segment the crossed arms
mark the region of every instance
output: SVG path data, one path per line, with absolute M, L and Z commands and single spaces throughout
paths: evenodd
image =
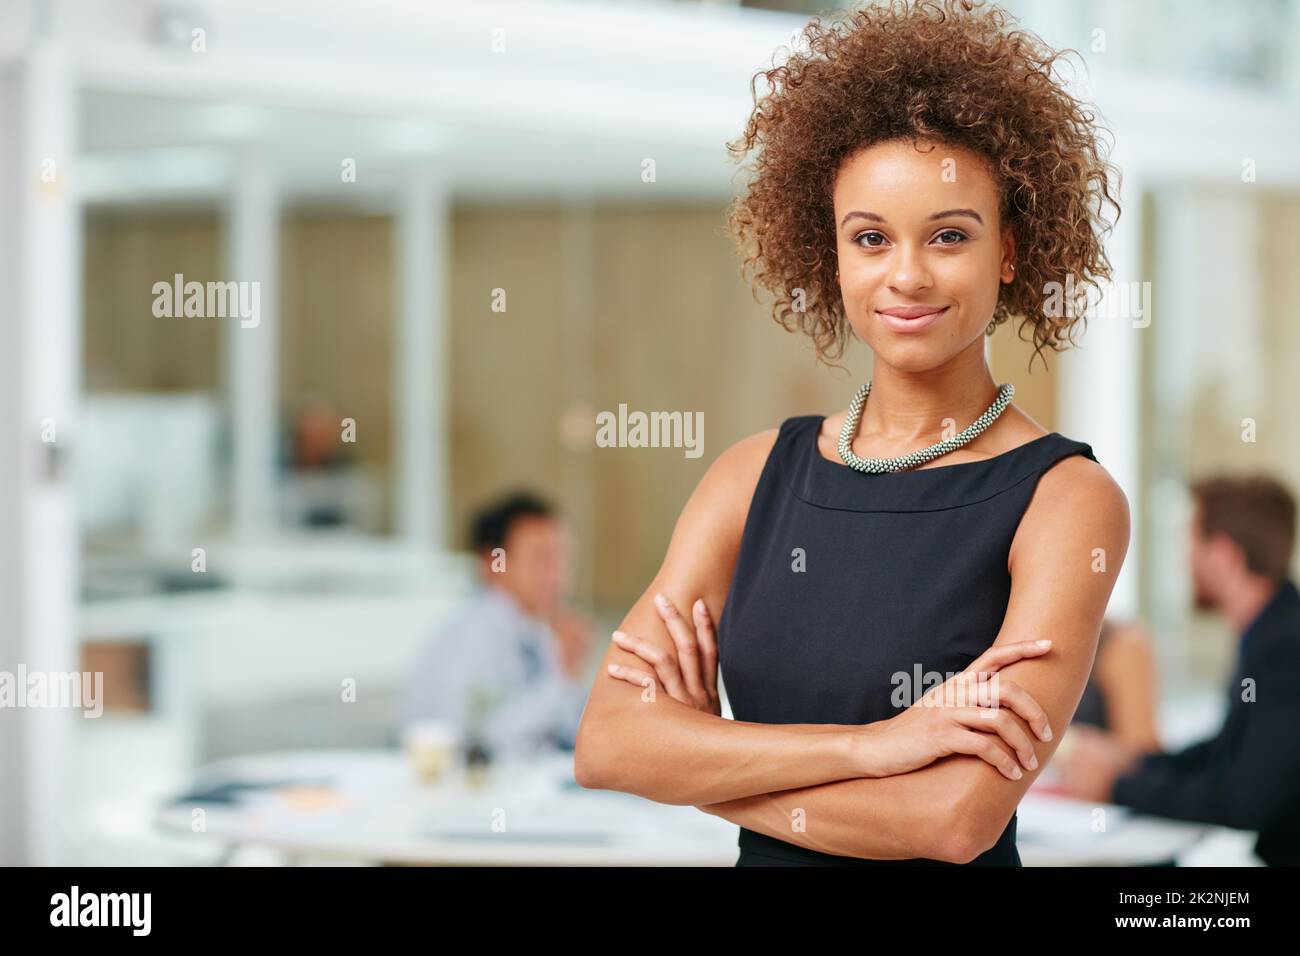
M 1044 742 L 1014 713 L 1033 745 L 1039 768 L 1012 781 L 980 757 L 954 753 L 920 769 L 889 776 L 864 776 L 865 754 L 873 739 L 859 727 L 821 724 L 765 724 L 728 720 L 610 677 L 602 665 L 584 711 L 575 754 L 575 777 L 584 787 L 624 791 L 663 803 L 692 805 L 744 827 L 821 852 L 874 859 L 924 858 L 966 863 L 996 843 L 1028 787 L 1054 752 L 1060 736 Z M 1008 611 L 994 645 L 1048 637 L 1054 642 L 1050 654 L 1010 664 L 1002 673 L 1032 695 L 1057 731 L 1067 727 L 1091 670 L 1104 611 L 1127 550 L 1129 527 L 1127 502 L 1117 485 L 1096 462 L 1074 455 L 1044 472 L 1014 539 L 1008 561 L 1012 582 Z M 749 502 L 777 431 L 771 429 L 735 444 L 714 462 L 684 507 L 658 575 L 622 621 L 620 629 L 672 646 L 672 640 L 652 601 L 654 593 L 664 593 L 678 608 L 689 608 L 699 596 L 715 621 L 721 611 L 736 560 Z M 645 667 L 637 656 L 611 643 L 603 664 Z M 995 746 L 1014 756 L 1000 737 L 988 735 Z

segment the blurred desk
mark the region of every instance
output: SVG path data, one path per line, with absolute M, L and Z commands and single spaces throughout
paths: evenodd
M 316 857 L 364 863 L 447 865 L 504 865 L 733 866 L 738 855 L 736 825 L 689 807 L 663 805 L 628 794 L 580 789 L 572 778 L 572 755 L 555 752 L 533 762 L 496 764 L 481 787 L 473 787 L 462 769 L 454 768 L 437 784 L 420 784 L 404 755 L 396 751 L 317 751 L 260 754 L 213 763 L 195 778 L 196 793 L 234 783 L 274 785 L 246 791 L 233 803 L 193 799 L 163 807 L 157 823 L 171 834 L 192 832 L 196 809 L 203 809 L 205 831 L 192 833 L 194 840 L 214 840 L 233 850 L 245 846 L 270 847 L 294 857 Z M 1220 828 L 1140 816 L 1122 807 L 1106 806 L 1106 831 L 1093 832 L 1096 805 L 1032 789 L 1018 806 L 1018 848 L 1025 866 L 1128 866 L 1156 864 L 1178 859 Z
M 202 770 L 195 782 L 196 792 L 230 783 L 302 781 L 299 786 L 251 791 L 233 804 L 194 800 L 165 806 L 158 815 L 158 824 L 169 833 L 191 833 L 196 809 L 203 809 L 205 832 L 192 833 L 195 840 L 216 840 L 230 847 L 268 846 L 294 856 L 326 857 L 355 862 L 439 865 L 508 865 L 733 866 L 738 855 L 736 826 L 690 807 L 662 805 L 629 794 L 581 789 L 572 778 L 572 754 L 556 753 L 528 763 L 495 765 L 481 788 L 474 788 L 458 767 L 437 784 L 420 784 L 404 755 L 396 751 L 311 751 L 257 755 L 222 761 Z
M 1169 820 L 1137 814 L 1125 807 L 1081 801 L 1047 791 L 1030 788 L 1017 809 L 1017 847 L 1024 866 L 1146 866 L 1174 862 L 1193 849 L 1209 835 L 1222 829 L 1208 825 Z M 1104 811 L 1105 831 L 1093 832 L 1098 810 Z

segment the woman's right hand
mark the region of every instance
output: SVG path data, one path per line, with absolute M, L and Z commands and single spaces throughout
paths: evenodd
M 693 605 L 694 628 L 684 619 L 670 599 L 659 593 L 653 602 L 669 633 L 670 642 L 647 640 L 620 630 L 613 632 L 613 640 L 619 647 L 640 658 L 651 671 L 612 664 L 607 668 L 611 677 L 644 687 L 658 678 L 671 697 L 691 707 L 716 716 L 721 716 L 720 698 L 717 689 L 718 660 L 715 630 L 709 610 L 701 597 Z
M 898 716 L 861 727 L 861 751 L 866 776 L 883 777 L 910 772 L 951 754 L 966 754 L 982 758 L 1013 781 L 1022 777 L 1021 763 L 1029 771 L 1037 769 L 1037 758 L 1028 735 L 1011 716 L 1013 711 L 1025 720 L 1043 742 L 1053 737 L 1045 711 L 1022 687 L 996 673 L 999 669 L 1022 659 L 1041 656 L 1049 651 L 1051 641 L 1027 641 L 990 647 L 965 670 L 930 690 Z M 1009 755 L 994 740 L 995 735 L 1009 746 L 1016 757 Z

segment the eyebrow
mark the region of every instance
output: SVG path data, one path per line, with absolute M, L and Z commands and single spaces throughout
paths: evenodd
M 929 220 L 935 220 L 955 216 L 966 216 L 974 219 L 983 226 L 983 219 L 975 210 L 967 208 L 959 208 L 940 211 L 928 216 Z M 883 223 L 885 219 L 876 213 L 854 210 L 846 214 L 841 222 L 841 227 L 852 218 L 863 218 L 871 221 Z

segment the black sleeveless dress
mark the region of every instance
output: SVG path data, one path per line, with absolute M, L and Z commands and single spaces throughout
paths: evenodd
M 905 694 L 905 707 L 924 692 L 929 671 L 945 677 L 966 667 L 995 641 L 1008 608 L 1011 580 L 1007 567 L 1010 544 L 1042 473 L 1062 458 L 1080 453 L 1096 461 L 1090 446 L 1053 432 L 986 460 L 879 475 L 864 474 L 820 455 L 816 439 L 825 416 L 808 415 L 784 420 L 762 471 L 750 506 L 734 573 L 716 632 L 722 681 L 735 719 L 752 722 L 862 724 L 888 719 L 900 712 L 891 699 Z M 880 861 L 818 852 L 741 827 L 739 865 L 945 865 L 933 860 Z M 1019 866 L 1014 815 L 996 844 L 971 864 Z

